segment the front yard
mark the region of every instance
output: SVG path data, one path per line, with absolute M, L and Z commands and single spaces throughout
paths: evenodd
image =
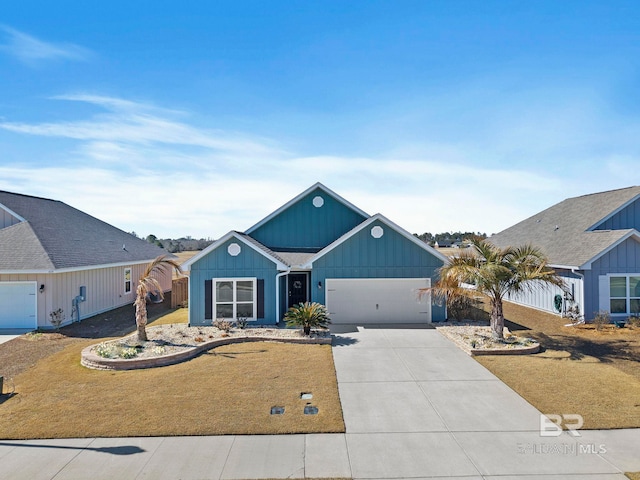
M 518 356 L 489 356 L 475 357 L 478 361 L 543 413 L 550 414 L 579 414 L 583 416 L 585 429 L 640 428 L 640 329 L 622 328 L 607 326 L 598 332 L 592 325 L 565 327 L 567 320 L 545 313 L 506 302 L 505 309 L 506 326 L 515 334 L 535 339 L 542 344 L 543 350 L 538 354 Z
M 297 345 L 262 342 L 228 345 L 211 350 L 187 362 L 162 368 L 118 372 L 90 370 L 80 365 L 80 353 L 83 348 L 101 340 L 90 333 L 105 320 L 99 317 L 83 322 L 86 338 L 73 326 L 75 337 L 52 333 L 29 339 L 23 337 L 13 340 L 18 345 L 0 344 L 0 359 L 4 362 L 12 362 L 8 351 L 19 353 L 23 345 L 38 359 L 15 374 L 15 395 L 1 403 L 0 432 L 4 439 L 138 436 L 299 433 L 313 432 L 344 432 L 344 427 L 330 345 Z M 186 310 L 180 309 L 171 313 L 157 316 L 156 323 L 186 322 Z M 319 408 L 317 415 L 305 415 L 303 411 L 307 402 Z M 285 406 L 283 415 L 270 415 L 272 406 Z M 312 399 L 300 399 L 302 392 L 312 394 Z M 133 331 L 133 318 L 131 314 L 128 331 Z

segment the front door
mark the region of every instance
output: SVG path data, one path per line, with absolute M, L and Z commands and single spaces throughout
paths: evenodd
M 308 300 L 307 293 L 307 273 L 300 273 L 298 274 L 288 274 L 288 308 L 289 308 L 296 304 L 305 302 Z

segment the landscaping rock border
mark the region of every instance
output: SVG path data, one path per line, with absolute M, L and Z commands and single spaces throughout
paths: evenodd
M 444 336 L 450 340 L 463 351 L 471 356 L 488 355 L 522 355 L 538 353 L 541 347 L 540 343 L 531 338 L 531 345 L 504 344 L 504 346 L 498 345 L 493 345 L 489 347 L 477 348 L 472 347 L 468 342 L 469 338 L 473 336 L 476 329 L 480 328 L 488 330 L 487 325 L 474 323 L 461 323 L 436 326 L 436 329 Z M 512 336 L 506 326 L 504 329 L 505 337 Z
M 154 357 L 125 359 L 119 358 L 103 358 L 91 351 L 97 344 L 91 345 L 83 349 L 81 355 L 81 365 L 91 369 L 104 370 L 130 370 L 159 367 L 176 364 L 193 358 L 203 352 L 224 345 L 248 342 L 275 342 L 301 344 L 331 344 L 332 340 L 331 336 L 325 337 L 302 337 L 298 338 L 292 337 L 266 336 L 238 336 L 219 338 L 208 341 L 183 351 Z

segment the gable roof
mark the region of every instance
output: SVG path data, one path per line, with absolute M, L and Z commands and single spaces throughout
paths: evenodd
M 248 229 L 243 233 L 249 235 L 253 232 L 290 207 L 316 189 L 320 189 L 326 194 L 345 206 L 359 214 L 366 219 L 369 215 L 348 201 L 319 182 L 316 183 L 292 199 Z
M 210 253 L 218 248 L 232 238 L 238 240 L 273 262 L 279 270 L 286 270 L 291 266 L 275 252 L 270 249 L 248 235 L 237 231 L 230 231 L 203 250 L 199 253 L 192 257 L 182 264 L 182 268 L 185 270 L 189 270 L 193 264 Z
M 391 228 L 401 235 L 421 248 L 427 251 L 437 258 L 446 263 L 450 262 L 448 258 L 423 241 L 396 224 L 379 213 L 370 217 L 366 220 L 311 257 L 305 264 L 301 265 L 304 268 L 311 268 L 314 262 L 334 249 L 373 223 L 379 221 Z
M 626 188 L 581 196 L 567 199 L 493 236 L 489 240 L 499 247 L 515 246 L 532 243 L 542 249 L 553 266 L 584 269 L 590 267 L 590 263 L 626 239 L 632 237 L 640 242 L 640 235 L 636 229 L 606 230 L 595 230 L 600 225 L 624 208 L 640 198 L 640 186 Z
M 10 213 L 17 218 L 20 222 L 0 230 L 0 271 L 10 271 L 49 272 L 68 269 L 73 270 L 96 266 L 140 263 L 147 262 L 167 252 L 162 249 L 59 201 L 8 192 L 0 190 L 0 208 Z

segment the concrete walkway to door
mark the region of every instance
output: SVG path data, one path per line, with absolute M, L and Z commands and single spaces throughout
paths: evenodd
M 539 431 L 539 412 L 490 373 L 433 329 L 383 329 L 367 328 L 336 335 L 333 350 L 347 434 L 120 438 L 94 438 L 59 440 L 0 441 L 0 480 L 143 479 L 159 480 L 341 477 L 362 479 L 441 478 L 472 480 L 624 480 L 623 471 L 640 471 L 640 430 L 582 431 L 580 437 L 574 438 L 565 433 L 558 437 L 541 437 Z
M 584 431 L 576 439 L 565 432 L 557 437 L 540 436 L 540 413 L 532 406 L 482 366 L 434 329 L 398 328 L 358 328 L 355 332 L 339 334 L 333 350 L 346 428 L 346 440 L 352 476 L 356 478 L 396 478 L 437 477 L 473 479 L 595 479 L 609 480 L 625 478 L 622 471 L 640 471 L 640 430 Z

